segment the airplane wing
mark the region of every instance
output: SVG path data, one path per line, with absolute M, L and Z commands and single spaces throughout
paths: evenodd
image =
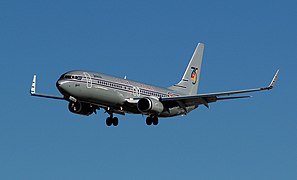
M 168 97 L 160 98 L 160 101 L 168 106 L 173 106 L 177 104 L 178 105 L 182 107 L 183 107 L 202 104 L 209 108 L 209 107 L 208 103 L 217 102 L 215 101 L 222 100 L 226 100 L 244 98 L 248 98 L 252 96 L 229 96 L 232 95 L 246 93 L 259 91 L 268 90 L 272 89 L 275 86 L 279 71 L 278 69 L 273 78 L 273 79 L 269 85 L 269 86 L 262 88 L 258 88 L 242 90 L 212 93 L 193 95 L 186 96 Z
M 61 96 L 50 95 L 44 94 L 36 93 L 36 75 L 34 75 L 33 78 L 32 84 L 30 92 L 31 96 L 35 96 L 40 97 L 54 99 L 65 100 L 65 98 Z

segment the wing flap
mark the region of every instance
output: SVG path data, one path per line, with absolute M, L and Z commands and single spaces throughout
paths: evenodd
M 231 97 L 225 97 L 217 98 L 217 100 L 226 100 L 237 99 L 246 98 L 250 98 L 253 96 L 233 96 Z

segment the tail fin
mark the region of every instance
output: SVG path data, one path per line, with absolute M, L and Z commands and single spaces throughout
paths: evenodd
M 196 48 L 189 63 L 185 72 L 181 80 L 178 84 L 172 85 L 174 86 L 169 87 L 169 89 L 180 92 L 186 94 L 190 95 L 194 95 L 197 94 L 201 68 L 202 60 L 204 49 L 204 45 L 203 43 L 199 43 Z

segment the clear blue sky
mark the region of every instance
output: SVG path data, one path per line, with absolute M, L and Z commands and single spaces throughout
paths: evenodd
M 1 0 L 0 5 L 0 60 L 2 81 L 1 86 L 0 131 L 0 179 L 14 180 L 21 179 L 37 180 L 68 179 L 118 179 L 129 180 L 133 179 L 176 180 L 181 179 L 236 180 L 264 179 L 277 180 L 282 179 L 297 180 L 297 100 L 296 96 L 297 86 L 296 76 L 297 54 L 297 1 L 238 1 L 234 0 L 226 1 L 122 1 L 32 1 Z M 78 69 L 92 70 L 140 81 L 161 86 L 169 86 L 180 79 L 195 47 L 198 42 L 204 42 L 206 46 L 200 82 L 200 93 L 259 87 L 268 85 L 277 68 L 281 69 L 277 86 L 273 91 L 256 93 L 250 99 L 212 103 L 209 110 L 202 106 L 186 116 L 166 119 L 161 119 L 159 125 L 155 127 L 145 126 L 145 118 L 140 115 L 119 116 L 121 124 L 117 127 L 106 127 L 105 122 L 107 115 L 101 111 L 96 115 L 85 117 L 72 114 L 68 111 L 66 102 L 29 97 L 29 91 L 33 74 L 38 74 L 38 91 L 53 94 L 58 94 L 54 84 L 61 74 L 69 70 Z

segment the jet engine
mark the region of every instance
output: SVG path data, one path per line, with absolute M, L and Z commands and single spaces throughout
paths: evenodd
M 94 111 L 94 109 L 90 104 L 84 103 L 78 101 L 76 102 L 70 102 L 68 106 L 69 111 L 73 113 L 87 116 L 91 115 Z
M 138 110 L 141 112 L 151 114 L 160 114 L 162 111 L 163 113 L 164 107 L 163 105 L 159 100 L 152 98 L 145 97 L 147 98 L 143 98 L 138 101 L 137 106 Z

